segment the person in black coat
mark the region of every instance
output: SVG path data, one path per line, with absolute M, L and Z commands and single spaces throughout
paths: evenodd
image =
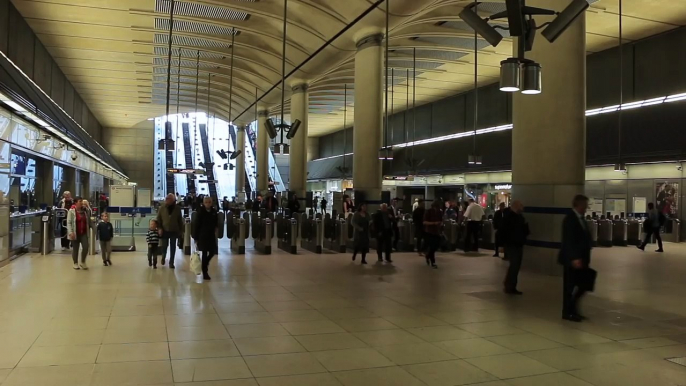
M 379 263 L 383 261 L 382 254 L 385 254 L 385 258 L 387 262 L 392 262 L 391 255 L 393 232 L 393 223 L 394 219 L 388 208 L 388 204 L 382 204 L 379 210 L 374 215 L 372 219 L 373 221 L 373 231 L 377 241 L 377 254 Z
M 499 203 L 499 209 L 495 213 L 493 219 L 493 227 L 495 231 L 495 250 L 494 257 L 499 257 L 499 249 L 504 246 L 502 239 L 500 230 L 502 226 L 505 215 L 506 210 L 506 206 L 504 202 Z M 504 256 L 503 259 L 507 259 Z
M 502 217 L 498 232 L 500 235 L 500 242 L 505 248 L 505 253 L 510 263 L 509 268 L 504 283 L 504 293 L 520 295 L 523 293 L 517 290 L 518 276 L 522 262 L 524 245 L 529 234 L 529 226 L 522 214 L 524 207 L 521 201 L 516 200 L 512 204 L 510 210 L 504 211 L 504 216 Z
M 299 202 L 296 194 L 293 194 L 288 204 L 288 208 L 291 214 L 292 215 L 300 212 L 300 204 Z
M 208 269 L 210 261 L 214 255 L 218 253 L 218 215 L 217 211 L 213 206 L 212 197 L 205 197 L 203 201 L 203 206 L 197 212 L 196 222 L 193 233 L 193 239 L 195 239 L 197 251 L 202 252 L 202 271 L 204 280 L 209 280 L 211 279 L 208 273 Z
M 580 285 L 581 272 L 590 268 L 592 241 L 584 216 L 588 208 L 588 197 L 581 195 L 576 195 L 573 201 L 573 210 L 564 218 L 563 225 L 562 244 L 557 261 L 562 265 L 564 270 L 563 281 L 563 303 L 562 318 L 571 321 L 580 322 L 583 318 L 578 311 L 577 303 L 586 291 Z
M 417 205 L 412 214 L 413 224 L 415 232 L 416 244 L 417 251 L 420 256 L 422 256 L 424 251 L 423 247 L 422 242 L 424 238 L 424 224 L 423 226 L 425 211 L 425 204 L 423 198 L 422 200 L 418 200 Z

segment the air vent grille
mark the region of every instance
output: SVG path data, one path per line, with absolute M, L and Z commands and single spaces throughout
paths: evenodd
M 213 35 L 219 35 L 228 36 L 241 34 L 239 33 L 241 32 L 232 27 L 218 26 L 218 25 L 181 20 L 176 20 L 174 23 L 174 32 L 179 31 L 193 33 Z M 170 25 L 169 19 L 165 18 L 155 18 L 155 29 L 160 30 L 169 31 Z
M 195 3 L 183 1 L 176 1 L 174 10 L 176 15 L 231 20 L 239 20 L 243 21 L 248 19 L 250 16 L 247 12 L 233 10 L 228 8 Z M 156 0 L 155 12 L 169 14 L 171 10 L 171 1 L 167 0 Z
M 224 48 L 228 49 L 232 46 L 228 43 L 212 40 L 192 37 L 175 35 L 171 37 L 173 45 L 190 46 L 202 47 L 215 48 Z M 155 34 L 154 41 L 155 44 L 168 44 L 169 40 L 169 36 L 165 34 Z

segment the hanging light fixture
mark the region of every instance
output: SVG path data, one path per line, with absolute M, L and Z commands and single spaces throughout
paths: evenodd
M 523 64 L 522 71 L 522 93 L 530 95 L 533 94 L 540 94 L 542 90 L 542 72 L 540 64 L 533 62 L 528 62 Z
M 623 102 L 623 26 L 622 22 L 623 12 L 623 1 L 619 0 L 619 48 L 618 52 L 619 60 L 619 103 L 617 128 L 618 132 L 617 144 L 618 148 L 618 161 L 615 165 L 614 170 L 617 172 L 621 172 L 625 173 L 627 170 L 626 166 L 622 159 L 621 146 L 622 148 L 622 140 L 621 136 L 622 128 L 622 114 L 623 110 L 622 106 Z
M 477 147 L 476 138 L 478 119 L 478 33 L 475 29 L 474 34 L 474 52 L 475 56 L 474 61 L 474 118 L 474 124 L 473 128 L 474 132 L 473 139 L 473 149 L 472 154 L 468 155 L 468 166 L 482 165 L 481 156 L 477 155 Z M 475 0 L 473 6 L 474 12 L 478 14 L 478 7 L 479 3 Z
M 500 90 L 504 92 L 516 92 L 520 90 L 520 64 L 518 60 L 514 58 L 509 58 L 501 62 L 500 73 Z

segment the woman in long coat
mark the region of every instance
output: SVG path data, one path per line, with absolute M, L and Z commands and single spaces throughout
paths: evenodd
M 205 197 L 203 200 L 203 206 L 199 208 L 196 217 L 196 222 L 193 233 L 193 239 L 195 239 L 197 251 L 201 252 L 202 256 L 202 271 L 204 280 L 209 280 L 211 279 L 208 273 L 208 269 L 210 261 L 214 255 L 218 253 L 218 215 L 217 211 L 213 206 L 213 201 L 211 197 Z

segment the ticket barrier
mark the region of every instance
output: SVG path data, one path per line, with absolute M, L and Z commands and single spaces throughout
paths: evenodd
M 622 219 L 616 219 L 612 220 L 613 224 L 612 239 L 613 245 L 618 246 L 628 246 L 627 239 L 627 224 L 626 220 Z
M 354 236 L 354 228 L 352 225 L 352 220 L 353 216 L 347 216 L 345 220 L 345 224 L 346 231 L 345 233 L 347 250 L 349 251 L 353 251 L 355 247 Z
M 46 255 L 52 252 L 55 246 L 55 238 L 60 236 L 61 226 L 56 229 L 54 223 L 55 215 L 49 211 L 41 216 L 34 218 L 32 227 L 35 233 L 39 233 L 41 237 L 32 237 L 32 244 L 30 250 L 32 252 L 40 252 L 41 255 Z M 33 245 L 37 243 L 39 245 Z
M 301 247 L 304 249 L 314 253 L 321 254 L 322 252 L 324 241 L 324 222 L 319 218 L 314 219 L 304 219 L 300 227 L 301 229 Z
M 663 227 L 664 231 L 662 234 L 663 241 L 677 243 L 681 242 L 681 221 L 677 219 L 668 219 Z
M 331 219 L 330 222 L 331 226 L 333 227 L 331 235 L 327 235 L 325 230 L 325 235 L 327 236 L 324 240 L 323 244 L 324 248 L 340 253 L 345 253 L 347 250 L 347 241 L 348 237 L 347 232 L 347 221 L 343 218 L 338 219 Z
M 234 220 L 239 217 L 239 211 L 229 211 L 228 213 L 227 211 L 226 228 L 226 234 L 229 239 L 233 238 L 234 233 L 237 229 L 235 225 L 236 224 Z
M 480 244 L 480 248 L 494 250 L 495 248 L 495 239 L 496 233 L 493 224 L 492 220 L 483 220 L 482 223 L 482 228 Z
M 627 244 L 631 246 L 637 246 L 642 243 L 641 236 L 642 222 L 634 218 L 627 220 Z
M 232 252 L 240 254 L 245 254 L 245 242 L 249 232 L 249 225 L 245 218 L 234 217 L 233 220 L 234 225 L 233 228 L 233 232 L 231 240 L 231 248 Z
M 398 247 L 400 251 L 411 252 L 415 251 L 415 228 L 412 219 L 407 216 L 399 222 L 400 237 L 399 245 Z
M 279 233 L 278 248 L 292 254 L 297 254 L 297 245 L 298 223 L 296 219 L 289 219 L 281 217 L 277 225 L 277 229 Z
M 458 246 L 457 237 L 457 228 L 453 225 L 457 223 L 453 219 L 443 220 L 443 234 L 445 238 L 445 243 L 442 243 L 441 250 L 445 252 L 450 251 L 455 251 Z
M 605 247 L 611 247 L 613 244 L 613 221 L 608 219 L 602 219 L 598 221 L 598 246 Z
M 259 225 L 256 229 L 254 226 L 253 230 L 254 246 L 257 251 L 263 254 L 271 254 L 271 246 L 273 235 L 273 221 L 269 218 L 264 218 L 259 220 Z
M 592 246 L 596 247 L 597 245 L 598 247 L 598 222 L 595 220 L 591 219 L 587 219 L 586 222 L 587 228 L 591 237 L 592 242 Z

